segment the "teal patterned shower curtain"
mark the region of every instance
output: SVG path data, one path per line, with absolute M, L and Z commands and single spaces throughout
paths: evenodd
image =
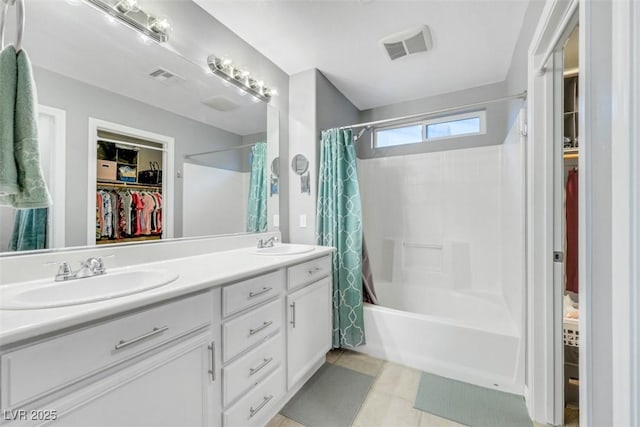
M 252 147 L 251 154 L 251 165 L 250 182 L 247 213 L 247 232 L 263 232 L 267 231 L 267 171 L 266 167 L 267 161 L 267 142 L 258 142 Z
M 356 154 L 351 130 L 331 129 L 322 133 L 317 206 L 317 244 L 338 248 L 333 255 L 333 347 L 355 347 L 365 344 L 363 313 L 362 272 L 362 219 L 361 204 L 356 167 Z

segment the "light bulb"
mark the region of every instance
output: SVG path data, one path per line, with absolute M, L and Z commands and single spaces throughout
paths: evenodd
M 278 92 L 276 88 L 274 88 L 270 90 L 270 94 L 273 96 L 277 96 L 278 94 Z
M 231 59 L 227 58 L 225 58 L 222 60 L 222 64 L 226 67 L 227 67 L 231 66 L 232 62 Z
M 265 83 L 263 82 L 265 81 L 259 80 L 261 81 L 257 81 L 258 88 L 259 87 L 263 87 Z
M 172 25 L 170 21 L 167 17 L 149 17 L 148 28 L 153 31 L 157 33 L 168 34 L 172 29 Z
M 140 11 L 140 8 L 137 0 L 120 0 L 115 6 L 116 9 L 122 13 L 136 12 Z

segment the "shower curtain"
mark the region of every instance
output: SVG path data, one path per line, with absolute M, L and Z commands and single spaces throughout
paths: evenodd
M 20 251 L 46 249 L 47 233 L 48 208 L 35 208 L 33 209 L 20 209 L 16 210 L 16 214 L 12 236 L 9 249 L 11 251 Z
M 362 222 L 361 203 L 356 170 L 356 154 L 351 130 L 331 129 L 322 133 L 317 206 L 317 244 L 331 246 L 337 249 L 333 256 L 333 347 L 355 347 L 365 344 L 363 312 L 362 255 Z
M 267 171 L 266 167 L 267 161 L 267 142 L 258 142 L 251 148 L 251 167 L 247 219 L 247 232 L 263 232 L 267 231 Z

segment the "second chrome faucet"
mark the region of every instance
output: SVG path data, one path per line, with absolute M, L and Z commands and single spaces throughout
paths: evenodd
M 91 257 L 81 264 L 81 267 L 75 271 L 72 270 L 69 262 L 64 262 L 60 263 L 58 271 L 55 277 L 55 281 L 63 281 L 95 276 L 105 274 L 106 271 L 102 257 L 96 257 L 98 258 Z

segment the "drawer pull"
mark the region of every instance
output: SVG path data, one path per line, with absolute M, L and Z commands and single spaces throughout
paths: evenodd
M 292 319 L 290 322 L 290 323 L 294 329 L 296 325 L 296 304 L 294 301 L 291 305 L 290 303 L 290 307 L 292 310 Z
M 319 267 L 315 267 L 313 268 L 308 270 L 308 274 L 311 275 L 316 273 L 322 270 L 323 269 Z
M 216 378 L 216 371 L 215 350 L 215 341 L 212 341 L 210 346 L 208 346 L 208 348 L 211 352 L 211 370 L 208 371 L 211 376 L 212 383 L 213 382 L 215 382 Z
M 271 321 L 265 321 L 262 325 L 256 328 L 252 329 L 249 330 L 249 336 L 251 336 L 263 330 L 269 326 L 274 322 Z
M 117 344 L 115 346 L 115 350 L 119 350 L 154 336 L 162 333 L 168 330 L 169 328 L 167 325 L 162 327 L 156 327 L 151 331 L 147 333 L 132 339 L 128 340 L 122 340 Z
M 253 298 L 268 292 L 272 290 L 272 287 L 264 287 L 262 290 L 254 292 L 249 292 L 249 298 Z
M 252 406 L 250 409 L 250 414 L 249 418 L 251 418 L 257 414 L 269 401 L 273 399 L 274 395 L 268 395 L 270 396 L 265 396 L 263 401 L 254 409 Z
M 250 376 L 251 376 L 258 372 L 266 366 L 271 362 L 273 361 L 273 357 L 269 358 L 264 358 L 264 360 L 261 364 L 254 368 L 250 368 L 249 375 Z

